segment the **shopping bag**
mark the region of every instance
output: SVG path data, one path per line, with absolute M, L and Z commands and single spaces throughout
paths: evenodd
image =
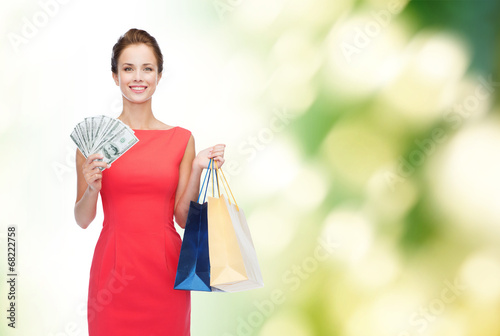
M 186 222 L 183 240 L 181 248 L 175 280 L 174 289 L 204 291 L 211 291 L 210 282 L 210 267 L 208 241 L 207 210 L 207 203 L 205 202 L 206 192 L 208 189 L 208 182 L 210 179 L 210 167 L 211 161 L 207 170 L 202 184 L 197 202 L 191 201 Z M 205 182 L 207 182 L 204 199 L 202 204 L 199 203 Z
M 222 171 L 215 162 L 215 171 L 211 180 L 216 180 L 219 187 L 219 179 L 226 192 L 227 198 L 220 194 L 218 186 L 219 197 L 208 197 L 209 254 L 211 267 L 210 282 L 212 287 L 228 292 L 235 292 L 248 290 L 262 287 L 264 285 L 255 249 L 243 210 L 239 208 L 232 192 Z M 230 194 L 234 203 L 230 202 Z
M 216 287 L 219 285 L 247 280 L 247 276 L 246 271 L 234 228 L 227 208 L 223 199 L 215 197 L 208 197 L 208 227 L 210 267 L 210 285 Z
M 248 290 L 263 287 L 263 280 L 256 252 L 247 223 L 245 215 L 242 209 L 235 204 L 232 203 L 222 195 L 230 214 L 244 263 L 247 276 L 247 280 L 242 281 L 235 283 L 231 283 L 218 285 L 218 289 L 229 292 L 235 292 Z

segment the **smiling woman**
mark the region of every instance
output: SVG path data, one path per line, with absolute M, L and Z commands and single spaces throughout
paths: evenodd
M 153 114 L 151 101 L 162 74 L 163 60 L 161 52 L 155 39 L 143 30 L 131 29 L 119 39 L 113 48 L 111 74 L 123 97 L 123 110 L 118 118 L 133 129 L 139 141 L 114 163 L 112 168 L 101 171 L 99 167 L 108 167 L 100 154 L 93 154 L 85 158 L 77 149 L 77 197 L 75 205 L 75 218 L 78 225 L 85 229 L 95 218 L 98 195 L 101 195 L 104 216 L 103 227 L 95 248 L 90 273 L 87 312 L 89 336 L 111 336 L 163 335 L 182 336 L 190 335 L 190 320 L 191 304 L 189 291 L 174 290 L 174 282 L 181 245 L 181 239 L 174 226 L 174 219 L 180 227 L 184 227 L 190 202 L 197 199 L 201 173 L 213 157 L 220 167 L 224 161 L 224 145 L 218 145 L 205 149 L 195 155 L 194 139 L 190 131 L 178 126 L 170 126 L 156 119 Z M 113 147 L 106 149 L 106 155 L 113 155 Z
M 120 62 L 119 68 L 116 73 L 112 74 L 116 84 L 120 87 L 124 98 L 133 103 L 140 103 L 150 99 L 155 91 L 158 83 L 161 77 L 161 73 L 158 73 L 156 67 L 150 58 L 156 57 L 151 52 L 150 47 L 144 44 L 139 44 L 130 46 L 123 51 L 120 57 L 120 61 L 124 59 L 124 62 Z M 141 65 L 141 60 L 149 60 Z
M 123 95 L 129 102 L 136 103 L 144 102 L 150 100 L 162 75 L 163 65 L 163 57 L 158 44 L 155 39 L 146 32 L 136 29 L 131 29 L 123 38 L 116 43 L 113 49 L 111 64 L 112 75 L 116 85 L 120 86 Z

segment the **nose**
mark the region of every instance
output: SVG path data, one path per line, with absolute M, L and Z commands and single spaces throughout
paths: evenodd
M 142 72 L 140 71 L 135 71 L 134 77 L 134 81 L 140 81 L 143 79 L 141 78 Z

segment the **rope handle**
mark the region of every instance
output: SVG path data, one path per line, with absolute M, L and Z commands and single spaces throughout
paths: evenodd
M 217 171 L 212 164 L 212 171 L 213 169 L 212 176 L 212 193 L 213 197 L 215 197 L 214 188 L 214 177 L 217 182 L 217 186 L 218 196 L 220 199 L 220 192 L 218 176 Z M 216 164 L 216 162 L 214 159 L 210 159 L 212 162 Z
M 207 182 L 206 189 L 205 187 L 205 192 L 204 196 L 203 203 L 205 203 L 206 195 L 208 189 L 210 178 L 211 169 L 210 168 L 213 160 L 211 159 L 210 158 L 209 164 L 206 171 L 203 182 L 201 186 L 197 202 L 199 203 L 202 192 L 205 185 L 205 181 Z M 207 179 L 207 175 L 208 177 L 208 182 Z
M 214 159 L 214 163 L 216 168 L 216 175 L 220 169 L 223 179 L 222 177 L 221 182 L 225 190 L 227 195 L 228 195 L 228 200 L 230 204 L 231 202 L 231 201 L 229 197 L 229 193 L 226 191 L 229 189 L 230 194 L 238 211 L 239 211 L 239 207 L 237 203 L 225 176 L 221 168 L 219 168 L 216 161 Z M 226 190 L 226 186 L 227 184 L 227 188 Z M 220 198 L 220 193 L 219 196 Z

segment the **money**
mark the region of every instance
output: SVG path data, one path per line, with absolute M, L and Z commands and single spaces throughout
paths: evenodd
M 139 141 L 130 127 L 117 119 L 102 115 L 99 115 L 86 118 L 75 126 L 74 131 L 69 135 L 86 159 L 91 154 L 99 153 L 103 155 L 103 159 L 98 159 L 98 161 L 104 161 L 110 165 L 134 145 Z M 101 171 L 106 168 L 98 167 Z

